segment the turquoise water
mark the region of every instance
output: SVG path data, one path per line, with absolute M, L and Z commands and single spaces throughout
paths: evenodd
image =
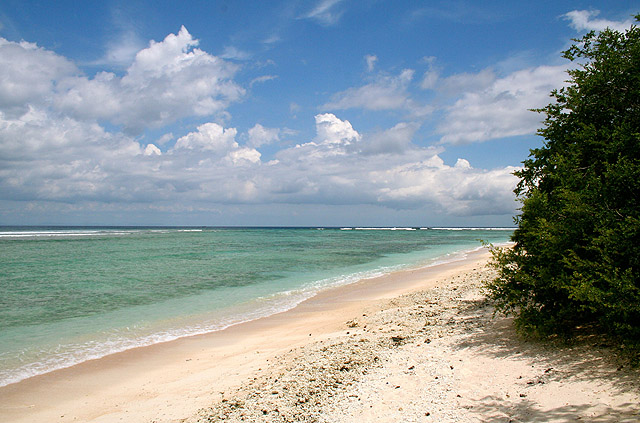
M 4 228 L 0 230 L 0 387 L 32 376 L 126 349 L 212 331 L 289 309 L 323 289 L 411 266 L 422 266 L 459 257 L 465 252 L 480 247 L 480 239 L 494 243 L 508 242 L 511 230 L 469 230 L 421 229 L 378 230 L 359 228 L 161 228 Z

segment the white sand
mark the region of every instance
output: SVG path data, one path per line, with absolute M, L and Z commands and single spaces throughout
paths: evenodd
M 640 372 L 619 365 L 608 348 L 583 343 L 571 347 L 551 346 L 521 341 L 513 331 L 509 318 L 490 319 L 492 312 L 479 291 L 479 281 L 492 275 L 485 267 L 487 252 L 479 252 L 464 262 L 399 273 L 326 292 L 291 311 L 215 333 L 121 353 L 0 388 L 0 422 L 180 422 L 243 421 L 288 422 L 567 422 L 571 421 L 640 422 Z

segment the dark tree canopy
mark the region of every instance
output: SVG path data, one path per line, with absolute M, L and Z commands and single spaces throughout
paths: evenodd
M 580 325 L 591 324 L 629 343 L 638 345 L 640 338 L 640 146 L 640 31 L 636 25 L 623 33 L 608 29 L 598 33 L 590 32 L 564 53 L 564 57 L 579 64 L 569 74 L 569 86 L 552 92 L 554 102 L 537 111 L 546 114 L 544 125 L 538 132 L 545 140 L 543 147 L 532 150 L 522 169 L 515 174 L 521 179 L 515 192 L 522 205 L 513 237 L 514 249 L 494 251 L 494 262 L 499 271 L 499 277 L 487 285 L 489 295 L 496 303 L 498 311 L 515 315 L 520 331 L 537 334 L 568 333 Z

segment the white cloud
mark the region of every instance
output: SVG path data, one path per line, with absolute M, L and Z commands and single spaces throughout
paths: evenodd
M 316 6 L 307 14 L 303 17 L 309 18 L 316 20 L 322 24 L 327 25 L 332 25 L 338 22 L 343 12 L 341 11 L 335 11 L 334 5 L 335 6 L 343 0 L 320 0 Z
M 267 128 L 259 124 L 255 124 L 254 126 L 248 130 L 249 141 L 249 145 L 255 148 L 257 148 L 263 145 L 270 144 L 279 141 L 279 136 L 280 130 L 277 128 Z
M 173 133 L 166 133 L 159 138 L 156 143 L 160 145 L 163 145 L 174 139 L 174 137 Z
M 107 72 L 100 72 L 92 79 L 82 76 L 72 76 L 58 80 L 53 103 L 54 107 L 77 118 L 107 120 L 117 125 L 122 125 L 127 133 L 136 134 L 149 127 L 154 128 L 163 126 L 188 116 L 209 116 L 223 112 L 230 103 L 237 100 L 244 94 L 244 90 L 231 80 L 237 70 L 236 66 L 196 48 L 198 43 L 183 26 L 177 34 L 170 34 L 161 42 L 152 41 L 148 47 L 138 52 L 135 59 L 122 78 Z
M 274 44 L 279 42 L 283 40 L 282 39 L 278 34 L 273 34 L 262 41 L 263 43 L 268 45 L 270 44 Z
M 99 199 L 103 201 L 124 199 L 122 193 L 116 186 L 131 164 L 132 159 L 143 154 L 141 146 L 133 140 L 119 134 L 110 134 L 97 125 L 79 122 L 69 118 L 60 119 L 56 116 L 50 116 L 44 111 L 31 107 L 30 111 L 17 118 L 8 118 L 0 113 L 0 151 L 2 151 L 2 164 L 0 168 L 0 191 L 4 192 L 7 199 L 21 199 L 67 201 Z M 131 168 L 140 172 L 143 168 L 142 164 Z
M 419 126 L 418 124 L 402 122 L 389 129 L 367 136 L 361 146 L 363 154 L 386 154 L 401 153 L 411 148 L 412 139 Z
M 289 110 L 290 114 L 294 115 L 294 116 L 302 109 L 300 105 L 294 102 L 291 102 L 289 106 Z
M 411 97 L 409 88 L 414 76 L 415 71 L 411 69 L 404 69 L 397 76 L 377 75 L 372 82 L 363 86 L 350 88 L 332 96 L 332 101 L 321 106 L 324 110 L 340 110 L 358 108 L 367 110 L 380 111 L 396 110 L 405 111 L 411 119 L 421 119 L 433 112 L 433 106 L 426 104 L 422 104 Z
M 229 153 L 229 156 L 234 164 L 239 164 L 243 162 L 254 163 L 259 163 L 261 159 L 261 154 L 257 150 L 250 148 L 239 148 Z
M 214 165 L 222 169 L 230 167 L 227 171 L 232 177 L 235 173 L 232 168 L 238 165 L 256 164 L 260 162 L 261 153 L 253 148 L 240 146 L 235 140 L 237 133 L 236 128 L 224 128 L 216 123 L 208 123 L 198 126 L 197 132 L 192 132 L 178 139 L 170 154 L 180 155 L 190 163 L 190 168 L 197 172 L 203 169 Z
M 574 10 L 561 16 L 570 22 L 569 25 L 578 32 L 595 30 L 596 31 L 601 31 L 607 28 L 613 29 L 619 31 L 623 31 L 629 29 L 634 22 L 630 19 L 623 21 L 613 21 L 605 19 L 596 19 L 600 12 L 596 10 L 592 11 L 582 10 Z
M 493 71 L 490 69 L 485 69 L 477 73 L 465 73 L 455 74 L 445 78 L 440 78 L 438 81 L 437 86 L 434 87 L 437 91 L 445 93 L 449 95 L 459 95 L 463 93 L 474 92 L 481 91 L 491 86 L 497 78 Z
M 34 44 L 23 41 L 19 43 L 9 41 L 0 37 L 0 89 L 0 110 L 6 113 L 22 114 L 28 111 L 30 104 L 41 104 L 51 99 L 55 81 L 61 78 L 76 74 L 78 70 L 75 65 L 66 59 L 54 53 L 41 48 Z
M 435 68 L 434 63 L 436 58 L 432 56 L 427 56 L 420 60 L 428 65 L 428 69 L 423 76 L 420 86 L 423 89 L 431 89 L 435 88 L 440 76 L 439 71 Z
M 449 96 L 455 96 L 472 91 L 478 91 L 486 88 L 495 81 L 496 77 L 492 69 L 485 69 L 477 73 L 460 73 L 451 75 L 447 77 L 442 77 L 441 72 L 435 64 L 436 58 L 432 56 L 422 58 L 422 62 L 426 63 L 428 67 L 427 71 L 423 75 L 420 84 L 421 88 L 427 90 L 434 90 Z
M 183 149 L 209 151 L 225 153 L 238 147 L 238 144 L 234 141 L 238 131 L 234 128 L 225 129 L 221 126 L 215 123 L 207 123 L 199 126 L 197 132 L 192 132 L 178 139 L 175 145 L 175 150 Z
M 470 167 L 460 166 L 451 167 L 444 164 L 438 156 L 434 156 L 427 160 L 375 171 L 370 174 L 374 182 L 380 182 L 379 201 L 393 203 L 403 207 L 419 207 L 425 203 L 454 215 L 491 214 L 503 214 L 512 213 L 514 208 L 514 200 L 511 193 L 517 180 L 512 174 L 516 168 L 510 167 L 488 171 L 484 170 L 476 170 Z
M 115 65 L 121 67 L 126 67 L 130 65 L 139 51 L 145 47 L 143 41 L 139 38 L 135 32 L 131 30 L 128 30 L 121 33 L 118 37 L 107 44 L 107 49 L 103 57 L 93 64 L 102 64 Z
M 353 142 L 358 141 L 361 137 L 359 133 L 355 131 L 349 121 L 338 119 L 335 115 L 328 113 L 315 115 L 316 129 L 317 134 L 315 140 L 321 144 L 342 145 L 347 145 Z
M 458 158 L 455 165 L 455 168 L 462 169 L 471 169 L 471 166 L 468 160 L 460 158 Z
M 295 145 L 294 147 L 282 150 L 276 154 L 278 164 L 289 163 L 295 167 L 299 164 L 310 160 L 319 162 L 323 160 L 345 156 L 357 150 L 356 144 L 362 139 L 361 134 L 354 130 L 350 122 L 346 120 L 341 120 L 334 115 L 329 113 L 315 115 L 315 119 L 316 135 L 313 140 L 305 143 Z M 305 180 L 308 176 L 299 175 Z
M 511 212 L 514 206 L 511 191 L 516 180 L 507 176 L 510 169 L 491 171 L 474 169 L 462 159 L 453 167 L 445 165 L 437 155 L 439 148 L 421 148 L 411 142 L 418 124 L 402 123 L 374 134 L 362 135 L 347 121 L 330 114 L 316 115 L 316 136 L 311 141 L 281 150 L 271 162 L 263 163 L 259 152 L 250 146 L 243 146 L 236 143 L 237 130 L 210 122 L 183 136 L 164 155 L 154 143 L 142 146 L 132 138 L 122 134 L 110 134 L 94 123 L 85 123 L 69 118 L 60 120 L 34 108 L 18 119 L 0 119 L 0 149 L 3 153 L 0 171 L 0 190 L 7 201 L 26 200 L 41 204 L 52 201 L 74 203 L 81 210 L 84 203 L 107 204 L 115 210 L 127 208 L 129 204 L 147 204 L 152 206 L 181 204 L 183 208 L 208 209 L 227 204 L 247 203 L 262 204 L 327 204 L 376 205 L 399 209 L 429 208 L 444 213 L 465 215 L 480 211 L 486 214 Z M 256 125 L 253 136 L 273 138 L 277 130 Z
M 295 134 L 290 130 L 256 125 L 248 131 L 246 146 L 237 142 L 238 130 L 215 121 L 231 102 L 240 98 L 244 92 L 233 80 L 237 67 L 196 48 L 198 42 L 184 28 L 138 52 L 123 76 L 101 71 L 91 78 L 81 74 L 70 60 L 32 44 L 0 40 L 0 193 L 4 203 L 31 202 L 36 208 L 65 203 L 78 212 L 100 206 L 115 211 L 132 207 L 195 210 L 212 210 L 228 204 L 249 203 L 268 206 L 279 204 L 369 205 L 400 209 L 426 209 L 459 214 L 513 212 L 512 190 L 514 178 L 508 176 L 509 168 L 490 171 L 474 168 L 462 158 L 455 166 L 447 166 L 438 155 L 442 147 L 419 147 L 413 140 L 420 123 L 406 121 L 373 133 L 361 134 L 347 121 L 327 112 L 315 116 L 316 136 L 275 153 L 273 160 L 263 161 L 257 146 L 278 142 L 281 136 Z M 341 93 L 334 99 L 344 107 L 359 107 L 377 110 L 419 110 L 407 91 L 414 71 L 406 70 L 395 76 L 378 76 L 368 85 Z M 176 135 L 179 125 L 170 130 L 164 126 L 184 118 L 207 122 Z M 136 134 L 147 128 L 160 128 L 158 140 L 137 139 Z M 534 70 L 529 74 L 501 84 L 518 85 L 540 75 Z M 486 96 L 501 89 L 497 81 L 478 94 Z M 291 102 L 292 114 L 301 107 Z
M 367 66 L 367 70 L 368 72 L 372 72 L 374 70 L 376 62 L 378 61 L 378 57 L 375 55 L 367 55 L 366 54 L 365 59 Z
M 262 75 L 264 76 L 257 77 L 253 79 L 250 83 L 251 88 L 254 84 L 259 83 L 263 83 L 272 80 L 276 79 L 279 77 L 276 75 Z
M 251 53 L 241 50 L 234 46 L 227 46 L 224 50 L 220 57 L 233 60 L 245 61 L 251 58 Z
M 423 76 L 423 78 L 420 84 L 421 88 L 424 89 L 431 89 L 435 88 L 439 78 L 439 72 L 435 70 L 429 69 Z
M 156 146 L 155 145 L 150 143 L 150 144 L 147 145 L 144 151 L 144 154 L 148 156 L 151 155 L 161 155 L 162 153 L 160 149 Z
M 161 42 L 151 42 L 148 48 L 139 51 L 123 77 L 103 71 L 92 78 L 84 77 L 71 62 L 56 54 L 29 43 L 15 43 L 0 39 L 0 94 L 0 171 L 0 192 L 7 201 L 24 200 L 39 202 L 59 201 L 80 204 L 95 202 L 112 205 L 163 201 L 192 203 L 202 197 L 202 187 L 217 187 L 207 193 L 223 201 L 244 198 L 250 193 L 251 178 L 236 170 L 260 164 L 260 153 L 252 148 L 240 146 L 235 140 L 236 128 L 224 128 L 215 123 L 203 124 L 195 131 L 179 138 L 166 155 L 155 144 L 149 143 L 143 146 L 131 136 L 118 131 L 108 132 L 97 121 L 103 119 L 113 124 L 121 123 L 129 129 L 163 126 L 180 118 L 225 112 L 224 107 L 243 92 L 231 79 L 236 67 L 193 47 L 198 44 L 183 27 L 177 35 L 170 34 Z M 168 132 L 155 142 L 160 146 L 175 138 Z
M 322 106 L 325 109 L 337 109 L 362 108 L 370 110 L 385 110 L 408 109 L 412 106 L 407 88 L 413 77 L 414 71 L 410 69 L 405 69 L 396 77 L 384 76 L 379 77 L 372 83 L 356 88 L 351 88 L 334 95 L 332 101 Z
M 442 134 L 441 143 L 460 144 L 485 141 L 490 139 L 529 134 L 533 134 L 540 127 L 542 119 L 539 114 L 530 111 L 530 109 L 541 108 L 551 102 L 550 91 L 564 85 L 567 75 L 564 66 L 541 66 L 534 68 L 520 70 L 494 81 L 483 90 L 467 92 L 451 106 L 445 110 L 445 116 L 437 131 Z
M 277 201 L 296 203 L 311 202 L 321 204 L 368 204 L 400 209 L 412 209 L 427 208 L 442 213 L 465 216 L 476 213 L 487 214 L 514 213 L 515 205 L 512 191 L 518 179 L 511 174 L 516 168 L 509 167 L 494 170 L 474 169 L 466 159 L 459 159 L 455 166 L 447 166 L 437 154 L 440 149 L 419 147 L 410 141 L 417 128 L 417 124 L 399 124 L 392 128 L 367 136 L 355 136 L 356 132 L 348 121 L 341 120 L 333 115 L 327 116 L 318 115 L 317 120 L 349 134 L 347 142 L 340 136 L 325 132 L 322 125 L 317 125 L 317 135 L 313 141 L 280 151 L 277 155 L 277 161 L 265 168 L 264 189 L 269 190 Z

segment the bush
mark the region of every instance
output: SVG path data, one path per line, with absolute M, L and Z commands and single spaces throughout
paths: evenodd
M 521 214 L 516 218 L 517 228 L 512 237 L 514 248 L 494 251 L 494 262 L 499 274 L 496 279 L 487 283 L 488 296 L 495 302 L 498 311 L 515 316 L 517 328 L 528 335 L 570 334 L 578 326 L 593 325 L 629 344 L 640 345 L 640 288 L 638 276 L 640 269 L 640 30 L 634 25 L 624 33 L 608 29 L 598 33 L 589 33 L 564 52 L 564 57 L 579 64 L 569 74 L 569 86 L 551 93 L 555 101 L 537 112 L 546 114 L 544 125 L 537 133 L 545 139 L 543 147 L 532 150 L 522 169 L 515 173 L 520 179 L 515 192 L 521 204 Z

